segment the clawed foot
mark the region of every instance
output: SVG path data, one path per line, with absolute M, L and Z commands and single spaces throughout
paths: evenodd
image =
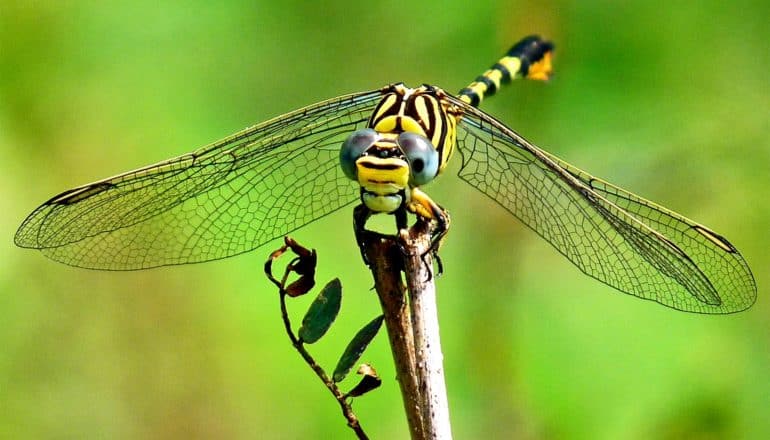
M 372 212 L 362 204 L 354 208 L 354 229 L 355 235 L 362 259 L 367 266 L 371 267 L 371 262 L 367 256 L 367 244 L 374 240 L 386 238 L 393 239 L 401 254 L 406 258 L 419 257 L 427 269 L 431 269 L 431 262 L 429 257 L 433 257 L 436 263 L 436 276 L 443 274 L 443 264 L 438 252 L 449 226 L 449 217 L 446 212 L 437 207 L 434 218 L 429 219 L 418 216 L 418 220 L 411 228 L 407 227 L 406 212 L 397 213 L 398 237 L 386 235 L 365 229 L 365 224 Z M 422 245 L 414 246 L 415 240 L 426 234 L 430 234 L 429 244 L 424 241 Z M 428 270 L 430 280 L 434 271 Z M 415 247 L 420 250 L 414 252 Z

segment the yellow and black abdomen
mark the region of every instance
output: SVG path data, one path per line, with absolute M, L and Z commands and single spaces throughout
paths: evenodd
M 551 42 L 546 41 L 537 36 L 529 36 L 516 43 L 500 60 L 458 93 L 459 98 L 472 106 L 477 107 L 486 96 L 491 96 L 504 84 L 509 83 L 512 79 L 523 78 L 539 80 L 547 80 L 552 72 L 551 56 L 554 46 Z

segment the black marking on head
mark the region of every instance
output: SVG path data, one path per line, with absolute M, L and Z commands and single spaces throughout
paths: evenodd
M 388 142 L 383 145 L 381 144 L 375 144 L 364 153 L 364 156 L 371 156 L 384 159 L 391 158 L 399 158 L 403 159 L 403 154 L 400 150 L 395 142 Z
M 396 164 L 392 163 L 384 163 L 368 161 L 362 161 L 358 163 L 361 167 L 369 169 L 382 170 L 387 170 L 385 171 L 393 170 L 397 170 L 403 167 L 403 165 Z

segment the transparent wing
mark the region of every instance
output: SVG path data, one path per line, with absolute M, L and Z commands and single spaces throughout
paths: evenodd
M 373 105 L 381 96 L 380 90 L 339 97 L 301 109 L 247 129 L 192 153 L 64 192 L 40 206 L 21 225 L 15 236 L 16 245 L 40 250 L 52 259 L 78 267 L 115 270 L 130 270 L 219 259 L 248 251 L 334 211 L 356 199 L 358 186 L 344 176 L 339 166 L 339 148 L 347 135 L 366 124 Z
M 733 313 L 750 307 L 756 299 L 756 286 L 749 268 L 737 249 L 720 235 L 676 213 L 596 178 L 541 150 L 489 115 L 454 98 L 449 99 L 465 112 L 458 127 L 458 147 L 464 161 L 458 176 L 491 198 L 539 234 L 585 273 L 623 292 L 680 310 L 701 313 Z

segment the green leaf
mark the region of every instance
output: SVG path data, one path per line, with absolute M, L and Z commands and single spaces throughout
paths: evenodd
M 381 315 L 373 320 L 361 329 L 354 337 L 345 349 L 345 351 L 338 362 L 333 375 L 334 382 L 339 382 L 343 380 L 358 361 L 364 351 L 381 327 L 384 317 Z
M 342 287 L 339 279 L 335 278 L 325 286 L 310 306 L 303 319 L 301 327 L 298 334 L 301 341 L 305 343 L 311 344 L 319 340 L 328 330 L 335 319 L 340 309 L 342 292 Z

